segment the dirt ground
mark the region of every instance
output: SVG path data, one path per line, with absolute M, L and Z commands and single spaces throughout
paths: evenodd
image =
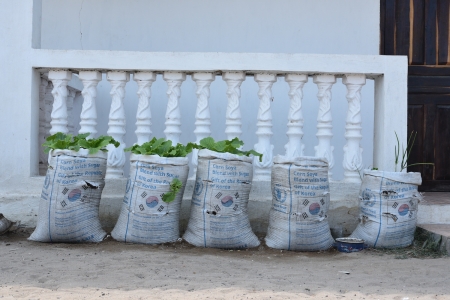
M 368 249 L 358 253 L 341 253 L 334 250 L 319 253 L 291 252 L 270 249 L 264 246 L 254 249 L 236 251 L 196 248 L 184 242 L 154 246 L 120 243 L 110 239 L 98 244 L 49 244 L 26 241 L 31 230 L 20 229 L 0 236 L 0 299 L 96 299 L 100 298 L 115 299 L 450 299 L 450 258 L 424 259 L 398 259 L 397 255 Z

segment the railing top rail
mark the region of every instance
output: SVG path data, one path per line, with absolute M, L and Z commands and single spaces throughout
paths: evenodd
M 53 69 L 65 69 L 77 71 L 82 70 L 117 70 L 134 72 L 139 71 L 174 71 L 190 73 L 195 72 L 215 72 L 219 73 L 233 71 L 244 71 L 250 75 L 257 73 L 272 73 L 279 74 L 300 73 L 312 75 L 325 73 L 338 75 L 345 74 L 364 74 L 370 79 L 394 70 L 403 70 L 407 73 L 407 61 L 406 56 L 355 55 L 302 54 L 298 53 L 293 54 L 279 53 L 232 53 L 210 52 L 144 52 L 122 51 L 84 50 L 57 50 L 35 49 L 32 58 L 32 66 L 43 71 Z

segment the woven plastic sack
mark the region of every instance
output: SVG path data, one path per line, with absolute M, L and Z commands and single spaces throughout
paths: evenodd
M 253 173 L 252 158 L 225 153 L 219 153 L 204 149 L 199 151 L 198 158 L 198 163 L 195 186 L 192 199 L 189 223 L 183 238 L 189 243 L 199 247 L 208 247 L 230 249 L 249 248 L 259 246 L 260 242 L 252 231 L 248 216 L 247 208 Z
M 44 242 L 101 242 L 107 234 L 101 227 L 99 219 L 99 205 L 103 188 L 105 183 L 104 179 L 106 171 L 106 153 L 100 152 L 90 156 L 85 148 L 77 152 L 66 150 L 52 150 L 49 154 L 49 165 L 41 195 L 37 226 L 28 240 Z
M 179 220 L 181 203 L 189 170 L 188 163 L 188 158 L 183 157 L 167 158 L 156 155 L 139 155 L 131 154 L 130 159 L 130 177 L 127 183 L 126 192 L 118 220 L 111 234 L 113 238 L 119 241 L 125 242 L 149 244 L 156 244 L 176 241 L 180 237 L 179 230 Z M 174 178 L 178 178 L 182 183 L 182 187 L 176 196 L 174 201 L 167 203 L 162 200 L 162 195 L 170 191 L 170 184 Z
M 268 247 L 279 249 L 305 251 L 314 251 L 325 250 L 331 247 L 334 242 L 330 232 L 327 216 L 330 201 L 328 175 L 328 163 L 324 158 L 308 157 L 301 157 L 289 158 L 282 156 L 275 156 L 272 171 L 272 192 L 273 196 L 272 205 L 269 216 L 269 226 L 265 240 Z
M 421 173 L 415 173 L 387 172 L 372 170 L 365 170 L 363 180 L 360 191 L 360 222 L 350 237 L 362 239 L 371 247 L 382 248 L 397 248 L 409 246 L 413 242 L 417 219 L 418 203 L 421 198 L 418 187 L 421 183 Z

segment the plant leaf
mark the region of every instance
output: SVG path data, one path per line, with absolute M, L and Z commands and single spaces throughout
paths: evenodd
M 180 190 L 182 186 L 182 182 L 177 178 L 174 178 L 170 184 L 170 191 L 162 195 L 162 200 L 167 203 L 174 201 L 177 194 Z
M 164 138 L 156 139 L 154 136 L 150 141 L 146 142 L 141 145 L 134 145 L 131 147 L 125 149 L 125 151 L 130 151 L 135 154 L 148 155 L 158 155 L 162 157 L 185 157 L 192 152 L 193 146 L 195 144 L 189 143 L 185 146 L 179 143 L 174 147 L 171 140 L 165 140 Z
M 66 149 L 75 151 L 79 151 L 81 147 L 88 150 L 90 154 L 95 154 L 100 150 L 107 151 L 106 146 L 112 143 L 116 148 L 121 144 L 116 141 L 110 136 L 102 136 L 96 139 L 86 139 L 90 134 L 88 133 L 80 134 L 76 136 L 72 136 L 71 134 L 66 134 L 59 132 L 53 135 L 48 137 L 43 145 L 46 153 L 50 151 L 50 149 Z
M 215 149 L 215 144 L 216 144 L 213 138 L 211 137 L 207 137 L 201 140 L 200 141 L 200 145 L 205 148 L 208 149 Z
M 240 150 L 244 143 L 237 138 L 230 140 L 226 140 L 215 142 L 212 137 L 208 137 L 201 140 L 200 141 L 199 149 L 206 149 L 217 152 L 222 153 L 228 153 L 235 154 L 241 156 L 243 155 L 248 156 L 250 155 L 259 156 L 259 160 L 262 161 L 262 154 L 261 154 L 254 150 L 244 151 Z

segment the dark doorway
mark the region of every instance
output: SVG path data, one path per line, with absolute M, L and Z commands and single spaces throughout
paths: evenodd
M 409 167 L 407 171 L 421 172 L 423 181 L 420 191 L 450 191 L 450 83 L 449 22 L 450 0 L 381 0 L 380 35 L 381 33 L 380 54 L 387 55 L 407 55 L 409 60 L 408 75 L 408 132 L 417 131 L 417 137 L 408 163 L 433 162 L 435 167 L 427 165 Z

